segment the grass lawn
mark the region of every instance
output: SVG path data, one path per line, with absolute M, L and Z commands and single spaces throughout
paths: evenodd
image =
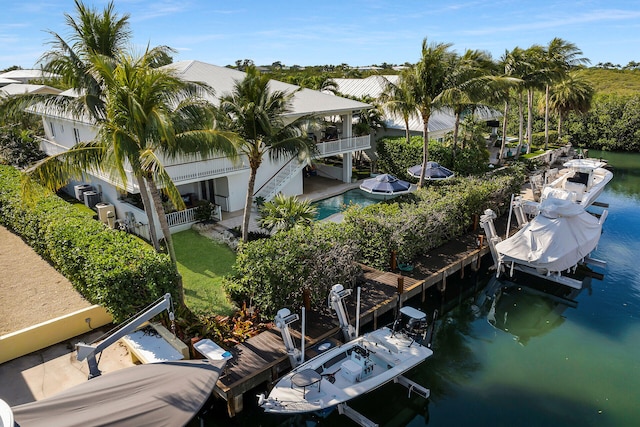
M 236 255 L 229 247 L 202 236 L 194 230 L 188 230 L 172 235 L 178 264 L 178 269 L 183 279 L 186 305 L 196 314 L 211 314 L 229 315 L 233 313 L 234 307 L 229 300 L 222 286 L 222 277 L 231 272 Z

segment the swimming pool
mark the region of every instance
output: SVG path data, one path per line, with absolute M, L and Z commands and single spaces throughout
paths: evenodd
M 329 198 L 316 201 L 311 204 L 316 207 L 317 211 L 316 219 L 321 220 L 335 214 L 343 211 L 351 204 L 356 204 L 362 207 L 378 203 L 380 200 L 369 198 L 366 193 L 358 189 L 353 189 Z

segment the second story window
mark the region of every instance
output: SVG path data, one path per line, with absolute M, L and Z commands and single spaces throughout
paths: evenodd
M 77 128 L 73 128 L 75 142 L 76 144 L 80 143 L 80 137 L 79 130 Z
M 51 135 L 54 139 L 56 135 L 55 134 L 55 127 L 53 122 L 49 122 L 50 132 L 51 130 Z

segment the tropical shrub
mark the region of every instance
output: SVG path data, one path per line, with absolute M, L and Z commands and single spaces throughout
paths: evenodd
M 488 207 L 498 212 L 503 212 L 511 194 L 520 192 L 520 187 L 524 181 L 524 173 L 522 167 L 512 168 L 512 174 L 508 175 L 479 178 L 459 178 L 420 189 L 411 195 L 386 203 L 371 205 L 364 208 L 350 208 L 345 213 L 344 226 L 348 229 L 347 233 L 354 237 L 363 263 L 381 269 L 388 268 L 391 251 L 396 251 L 399 262 L 409 263 L 419 256 L 466 232 L 472 226 L 474 216 L 479 215 Z
M 347 287 L 353 285 L 359 276 L 360 269 L 356 263 L 358 258 L 356 245 L 343 231 L 341 224 L 329 223 L 320 223 L 310 227 L 297 227 L 277 233 L 270 238 L 253 241 L 240 245 L 235 265 L 236 274 L 227 281 L 226 287 L 232 299 L 240 305 L 244 303 L 256 308 L 264 315 L 273 316 L 280 308 L 287 307 L 294 310 L 302 306 L 304 289 L 308 291 L 312 306 L 318 307 L 324 304 L 329 290 L 334 283 L 342 283 Z
M 640 95 L 625 97 L 612 95 L 595 96 L 591 110 L 587 114 L 580 116 L 570 114 L 566 124 L 567 133 L 571 135 L 572 144 L 583 147 L 612 151 L 625 151 L 640 152 Z
M 36 186 L 32 203 L 25 203 L 21 196 L 21 177 L 19 172 L 12 167 L 0 166 L 0 223 L 20 236 L 39 254 L 70 280 L 76 290 L 92 303 L 104 306 L 113 316 L 115 322 L 121 322 L 169 291 L 177 297 L 178 274 L 167 255 L 158 253 L 138 238 L 123 232 L 110 229 L 87 213 L 77 210 L 52 193 Z
M 377 142 L 377 152 L 378 156 L 377 165 L 379 172 L 388 173 L 404 180 L 415 180 L 408 175 L 407 168 L 422 163 L 422 136 L 413 136 L 407 145 L 405 137 L 383 138 Z M 451 169 L 461 176 L 480 174 L 486 172 L 489 162 L 489 153 L 483 140 L 480 144 L 476 141 L 467 141 L 464 149 L 458 147 L 454 164 L 451 144 L 431 140 L 429 144 L 429 160 Z
M 31 132 L 27 130 L 23 130 L 17 125 L 8 125 L 0 127 L 0 162 L 20 168 L 24 168 L 35 162 L 44 158 L 45 154 L 39 149 L 38 142 L 32 136 Z

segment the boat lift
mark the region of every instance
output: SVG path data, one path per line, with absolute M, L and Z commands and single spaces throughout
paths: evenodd
M 76 344 L 77 356 L 77 360 L 80 361 L 87 359 L 89 370 L 88 380 L 101 375 L 96 358 L 96 354 L 101 354 L 103 350 L 113 344 L 126 335 L 134 331 L 141 325 L 155 316 L 166 310 L 169 314 L 169 318 L 173 323 L 174 319 L 173 307 L 170 293 L 167 293 L 138 315 L 127 323 L 119 327 L 97 345 L 91 344 L 86 344 L 82 342 Z M 100 336 L 94 343 L 101 340 Z
M 336 313 L 346 341 L 350 341 L 356 338 L 359 332 L 360 288 L 358 288 L 358 299 L 356 309 L 356 327 L 352 326 L 349 321 L 345 299 L 352 294 L 352 289 L 345 289 L 340 283 L 332 286 L 328 298 L 329 304 Z M 305 313 L 303 307 L 302 316 L 302 350 L 297 350 L 288 326 L 301 318 L 296 314 L 292 314 L 288 308 L 282 308 L 277 313 L 274 319 L 275 326 L 280 329 L 283 340 L 293 368 L 303 363 L 304 359 Z M 336 405 L 340 415 L 345 415 L 361 427 L 377 427 L 379 425 L 349 406 L 346 402 Z M 430 390 L 411 380 L 401 374 L 393 378 L 393 383 L 399 384 L 409 389 L 409 398 L 413 392 L 426 399 L 430 398 Z M 418 310 L 410 307 L 404 307 L 402 312 L 418 323 L 426 318 L 425 314 Z M 264 394 L 259 394 L 258 398 L 261 403 L 265 398 Z
M 492 209 L 486 209 L 480 219 L 480 225 L 483 229 L 485 233 L 487 242 L 493 259 L 497 278 L 507 269 L 512 277 L 514 270 L 518 270 L 530 275 L 554 282 L 577 289 L 581 289 L 584 285 L 582 281 L 565 276 L 559 273 L 548 273 L 544 274 L 539 272 L 533 267 L 522 265 L 512 262 L 507 265 L 503 264 L 496 249 L 496 244 L 502 241 L 496 231 L 494 224 L 494 220 L 498 217 Z M 519 196 L 514 199 L 512 198 L 509 215 L 509 220 L 507 226 L 506 239 L 509 233 L 511 214 L 513 212 L 518 223 L 518 227 L 521 228 L 528 223 L 527 217 L 525 211 L 525 201 Z M 588 256 L 582 259 L 581 263 L 606 268 L 606 262 Z M 606 209 L 598 220 L 602 225 L 607 217 L 608 212 Z M 577 268 L 577 264 L 573 269 Z

